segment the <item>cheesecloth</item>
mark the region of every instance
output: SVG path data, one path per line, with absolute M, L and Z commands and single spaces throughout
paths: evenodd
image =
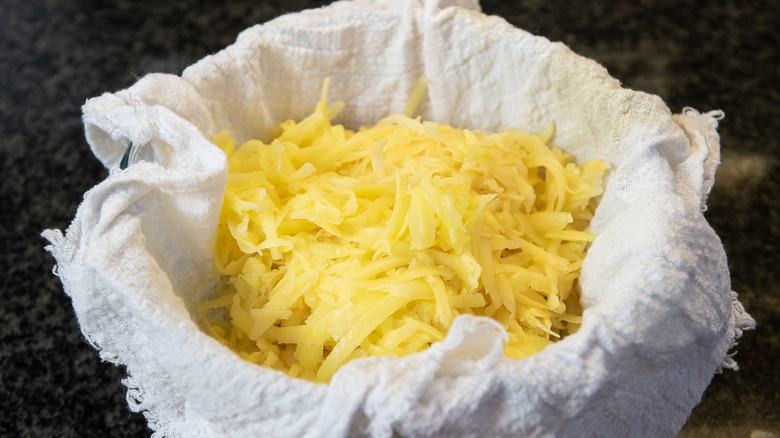
M 355 0 L 288 15 L 245 30 L 231 46 L 194 64 L 179 75 L 149 74 L 127 89 L 88 100 L 82 109 L 87 139 L 97 158 L 112 171 L 106 179 L 87 192 L 68 231 L 45 230 L 65 292 L 70 296 L 83 333 L 105 360 L 127 366 L 128 406 L 143 413 L 156 437 L 491 436 L 675 436 L 717 371 L 737 366 L 728 353 L 742 331 L 755 325 L 732 292 L 724 247 L 702 215 L 719 160 L 718 111 L 703 114 L 691 109 L 673 115 L 659 97 L 622 88 L 599 64 L 574 54 L 565 46 L 514 28 L 501 18 L 482 15 L 476 0 Z M 315 106 L 324 77 L 330 77 L 330 97 L 348 103 L 336 121 L 351 127 L 371 125 L 384 116 L 402 112 L 414 80 L 424 75 L 431 80 L 421 111 L 425 120 L 489 131 L 515 127 L 539 132 L 552 120 L 557 126 L 555 142 L 581 160 L 604 158 L 612 167 L 591 231 L 598 234 L 582 269 L 583 324 L 579 332 L 524 360 L 503 357 L 503 329 L 489 318 L 458 316 L 446 339 L 421 353 L 401 358 L 373 357 L 348 362 L 327 385 L 300 380 L 244 361 L 199 329 L 195 307 L 215 292 L 211 270 L 214 235 L 227 176 L 225 156 L 208 140 L 225 128 L 240 142 L 253 138 L 267 139 L 279 121 L 304 118 Z M 117 168 L 129 143 L 134 144 L 132 164 L 124 171 Z

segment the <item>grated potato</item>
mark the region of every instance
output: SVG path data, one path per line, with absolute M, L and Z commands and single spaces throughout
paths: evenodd
M 582 318 L 576 281 L 589 243 L 596 237 L 587 231 L 608 165 L 598 160 L 576 165 L 572 157 L 556 147 L 548 147 L 555 129 L 552 124 L 539 135 L 512 128 L 495 134 L 450 127 L 410 117 L 425 82 L 419 82 L 404 115 L 394 115 L 354 132 L 330 123 L 344 104 L 327 105 L 327 79 L 314 112 L 302 121 L 284 121 L 270 144 L 253 139 L 238 147 L 226 131 L 219 133 L 213 141 L 228 155 L 229 173 L 214 253 L 215 270 L 220 279 L 217 298 L 201 305 L 207 331 L 247 360 L 309 380 L 327 382 L 340 366 L 353 359 L 373 355 L 407 356 L 443 339 L 454 318 L 463 313 L 493 317 L 509 332 L 504 355 L 518 359 L 539 351 L 551 342 L 576 331 Z

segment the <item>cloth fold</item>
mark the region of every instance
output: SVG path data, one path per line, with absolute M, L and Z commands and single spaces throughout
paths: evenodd
M 243 31 L 233 45 L 188 67 L 181 76 L 149 74 L 128 89 L 90 99 L 83 108 L 86 137 L 96 157 L 111 170 L 109 177 L 88 192 L 67 232 L 45 230 L 66 293 L 71 297 L 82 331 L 105 360 L 126 366 L 129 408 L 145 414 L 156 437 L 336 436 L 675 436 L 716 372 L 736 366 L 729 353 L 741 331 L 755 326 L 732 292 L 724 248 L 702 214 L 719 161 L 718 112 L 672 114 L 659 97 L 625 89 L 598 64 L 571 52 L 567 47 L 513 27 L 500 18 L 482 15 L 476 1 L 354 0 L 283 16 Z M 376 357 L 353 360 L 337 372 L 329 385 L 307 382 L 246 362 L 200 330 L 195 306 L 214 293 L 212 247 L 228 170 L 224 155 L 208 140 L 225 128 L 240 142 L 253 138 L 269 139 L 274 126 L 287 119 L 301 119 L 315 106 L 324 77 L 330 77 L 330 98 L 348 103 L 336 121 L 355 128 L 402 111 L 413 82 L 424 74 L 431 82 L 420 111 L 424 119 L 491 132 L 512 127 L 541 131 L 551 120 L 557 124 L 555 143 L 582 161 L 600 157 L 613 166 L 591 230 L 598 234 L 584 263 L 581 281 L 584 315 L 580 331 L 524 360 L 502 357 L 504 330 L 490 319 L 462 315 L 455 320 L 445 340 L 425 351 L 402 358 Z M 116 168 L 130 142 L 138 149 L 136 162 L 123 171 Z

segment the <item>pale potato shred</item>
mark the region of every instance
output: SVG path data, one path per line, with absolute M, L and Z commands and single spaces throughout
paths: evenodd
M 505 355 L 511 358 L 527 357 L 560 338 L 576 331 L 581 319 L 577 281 L 589 242 L 596 237 L 588 232 L 607 166 L 598 160 L 575 164 L 573 157 L 556 147 L 548 147 L 554 131 L 552 124 L 539 135 L 513 128 L 493 134 L 441 125 L 404 115 L 394 115 L 354 132 L 331 122 L 344 103 L 327 106 L 327 79 L 314 113 L 299 122 L 284 121 L 269 144 L 253 139 L 236 148 L 234 140 L 223 130 L 213 141 L 228 155 L 229 173 L 214 253 L 216 273 L 219 277 L 218 297 L 201 305 L 206 329 L 246 360 L 305 379 L 327 382 L 339 367 L 353 359 L 375 355 L 402 356 L 421 351 L 444 338 L 454 318 L 463 313 L 492 317 L 509 332 Z M 421 95 L 419 83 L 411 101 Z

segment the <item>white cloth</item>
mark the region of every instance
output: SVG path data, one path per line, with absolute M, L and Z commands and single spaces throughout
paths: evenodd
M 111 171 L 110 176 L 87 193 L 68 232 L 45 230 L 65 291 L 70 295 L 83 332 L 104 359 L 127 367 L 128 402 L 133 410 L 143 412 L 157 437 L 342 436 L 564 436 L 675 436 L 716 372 L 736 365 L 727 354 L 738 334 L 754 325 L 732 292 L 724 248 L 702 215 L 719 160 L 718 112 L 672 114 L 658 97 L 625 89 L 600 66 L 565 47 L 513 27 L 500 18 L 481 15 L 477 1 L 355 0 L 284 16 L 242 32 L 235 44 L 187 68 L 181 77 L 150 73 L 128 89 L 91 99 L 83 107 L 86 136 L 95 154 Z M 591 228 L 598 234 L 582 270 L 584 317 L 581 331 L 522 361 L 502 356 L 504 332 L 490 319 L 460 316 L 444 341 L 419 354 L 401 358 L 377 357 L 355 360 L 338 371 L 329 385 L 310 383 L 244 361 L 198 329 L 195 306 L 213 293 L 212 246 L 226 178 L 226 159 L 208 139 L 225 128 L 241 142 L 251 138 L 268 139 L 275 124 L 307 115 L 318 99 L 324 77 L 331 77 L 329 99 L 348 103 L 337 120 L 353 128 L 402 111 L 413 82 L 423 74 L 431 80 L 421 110 L 426 120 L 492 131 L 513 127 L 541 131 L 551 120 L 557 123 L 556 142 L 581 161 L 599 157 L 611 163 L 607 189 Z M 135 164 L 122 171 L 116 168 L 128 143 L 144 145 Z

